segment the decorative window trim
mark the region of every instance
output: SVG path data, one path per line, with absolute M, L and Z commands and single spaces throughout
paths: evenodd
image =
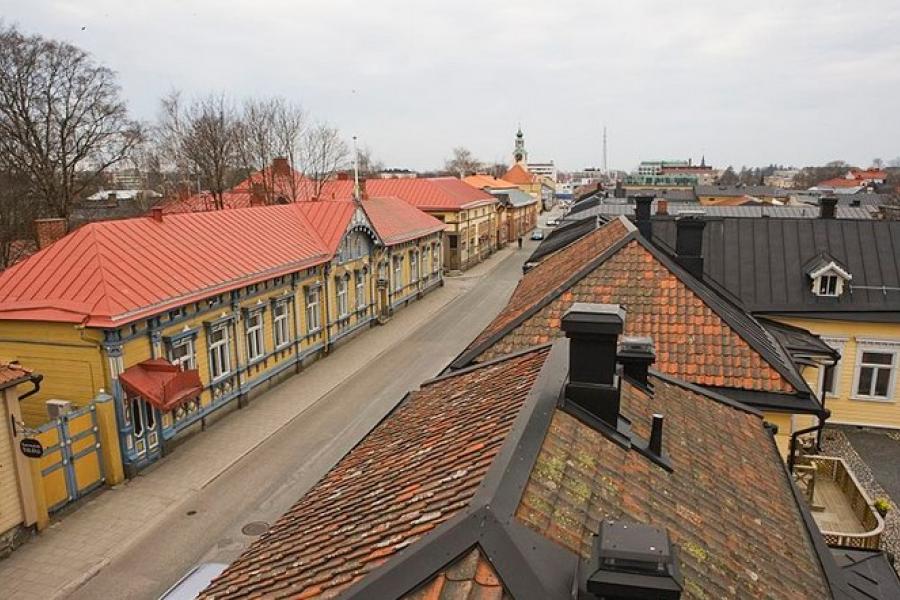
M 276 350 L 289 346 L 293 341 L 291 334 L 290 320 L 291 320 L 293 297 L 289 297 L 275 298 L 271 300 L 272 309 L 273 343 Z M 285 331 L 284 340 L 279 343 L 279 322 L 284 322 Z M 283 315 L 278 315 L 277 311 L 281 309 L 285 310 Z
M 343 319 L 349 316 L 349 274 L 345 274 L 344 276 L 335 277 L 335 287 L 336 309 L 338 319 Z
M 265 338 L 264 330 L 265 328 L 265 321 L 264 317 L 265 309 L 265 305 L 258 306 L 244 309 L 244 333 L 248 364 L 253 364 L 261 361 L 266 357 Z M 252 350 L 251 335 L 255 338 L 257 352 L 252 355 Z M 258 319 L 257 324 L 251 327 L 250 322 L 251 319 Z
M 321 331 L 322 327 L 320 310 L 321 302 L 321 291 L 320 293 L 321 284 L 304 286 L 304 313 L 306 320 L 306 327 L 307 335 L 311 335 Z M 310 303 L 310 293 L 315 293 L 315 301 Z M 312 325 L 315 320 L 315 326 Z M 311 307 L 315 307 L 313 311 Z
M 168 362 L 181 366 L 183 370 L 191 370 L 196 369 L 196 335 L 182 335 L 176 338 L 169 338 L 166 342 L 166 354 Z M 188 356 L 182 359 L 174 359 L 173 355 L 175 348 L 181 347 L 186 345 L 190 348 L 190 352 Z
M 231 375 L 233 368 L 231 357 L 231 336 L 230 323 L 233 318 L 229 317 L 224 319 L 220 319 L 216 322 L 209 324 L 207 328 L 207 352 L 209 361 L 208 370 L 211 384 L 225 379 Z M 213 375 L 213 351 L 221 347 L 224 348 L 223 352 L 222 371 L 216 376 Z M 212 343 L 209 338 L 216 332 L 222 330 L 224 333 L 222 341 Z
M 884 340 L 867 340 L 857 339 L 856 355 L 854 363 L 854 371 L 850 396 L 852 400 L 886 403 L 896 403 L 895 396 L 898 365 L 898 358 L 900 358 L 900 341 Z M 877 396 L 858 393 L 859 378 L 863 367 L 862 358 L 864 352 L 871 352 L 892 355 L 891 363 L 888 367 L 890 372 L 886 396 Z

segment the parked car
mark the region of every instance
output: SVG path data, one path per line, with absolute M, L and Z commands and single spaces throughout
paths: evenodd
M 532 232 L 531 239 L 534 240 L 543 240 L 544 238 L 544 234 L 542 230 L 540 229 L 536 229 Z
M 549 227 L 556 227 L 559 225 L 559 221 L 556 219 L 551 219 L 547 221 L 546 225 Z

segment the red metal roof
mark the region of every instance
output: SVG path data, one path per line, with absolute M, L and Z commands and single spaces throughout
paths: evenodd
M 199 376 L 199 371 L 195 369 L 183 371 L 177 366 L 163 359 L 151 359 L 139 363 L 125 370 L 118 378 L 124 387 L 137 394 L 150 403 L 161 410 L 166 411 L 172 410 L 185 401 L 197 396 L 203 391 L 203 385 Z
M 331 254 L 336 252 L 350 219 L 354 212 L 355 206 L 351 201 L 321 201 L 317 202 L 301 202 L 293 205 L 306 216 L 316 232 L 323 241 Z
M 371 197 L 393 197 L 398 198 L 421 210 L 460 210 L 494 203 L 498 201 L 487 192 L 473 187 L 458 179 L 451 177 L 437 177 L 439 178 L 405 179 L 368 179 L 365 183 L 367 194 Z M 349 180 L 334 180 L 326 183 L 323 187 L 318 199 L 344 199 L 351 198 L 353 193 L 353 182 Z
M 76 230 L 50 246 L 0 274 L 0 319 L 41 320 L 83 323 L 92 326 L 115 326 L 165 310 L 262 280 L 329 261 L 331 253 L 302 212 L 294 204 L 231 210 L 167 215 L 160 222 L 151 217 L 90 223 Z
M 391 197 L 365 199 L 361 205 L 382 241 L 389 246 L 401 243 L 444 230 L 446 226 L 444 223 L 398 198 Z

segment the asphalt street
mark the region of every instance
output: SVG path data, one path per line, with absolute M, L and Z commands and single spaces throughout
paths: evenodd
M 426 323 L 351 376 L 204 487 L 185 497 L 178 508 L 109 562 L 100 572 L 69 596 L 76 599 L 119 598 L 156 598 L 199 562 L 231 562 L 256 538 L 241 531 L 249 524 L 274 521 L 292 505 L 401 400 L 407 392 L 441 371 L 490 321 L 505 304 L 520 277 L 522 264 L 535 245 L 529 241 L 524 248 L 507 256 L 486 276 L 463 282 L 469 288 Z M 302 374 L 281 384 L 300 391 L 305 383 Z M 340 349 L 326 360 L 338 363 Z

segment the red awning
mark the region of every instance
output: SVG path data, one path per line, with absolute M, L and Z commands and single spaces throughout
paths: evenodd
M 182 403 L 199 395 L 203 388 L 199 375 L 199 371 L 195 369 L 183 371 L 177 366 L 163 359 L 150 359 L 137 364 L 125 370 L 119 377 L 120 382 L 129 393 L 139 395 L 148 402 L 162 411 L 172 410 Z

